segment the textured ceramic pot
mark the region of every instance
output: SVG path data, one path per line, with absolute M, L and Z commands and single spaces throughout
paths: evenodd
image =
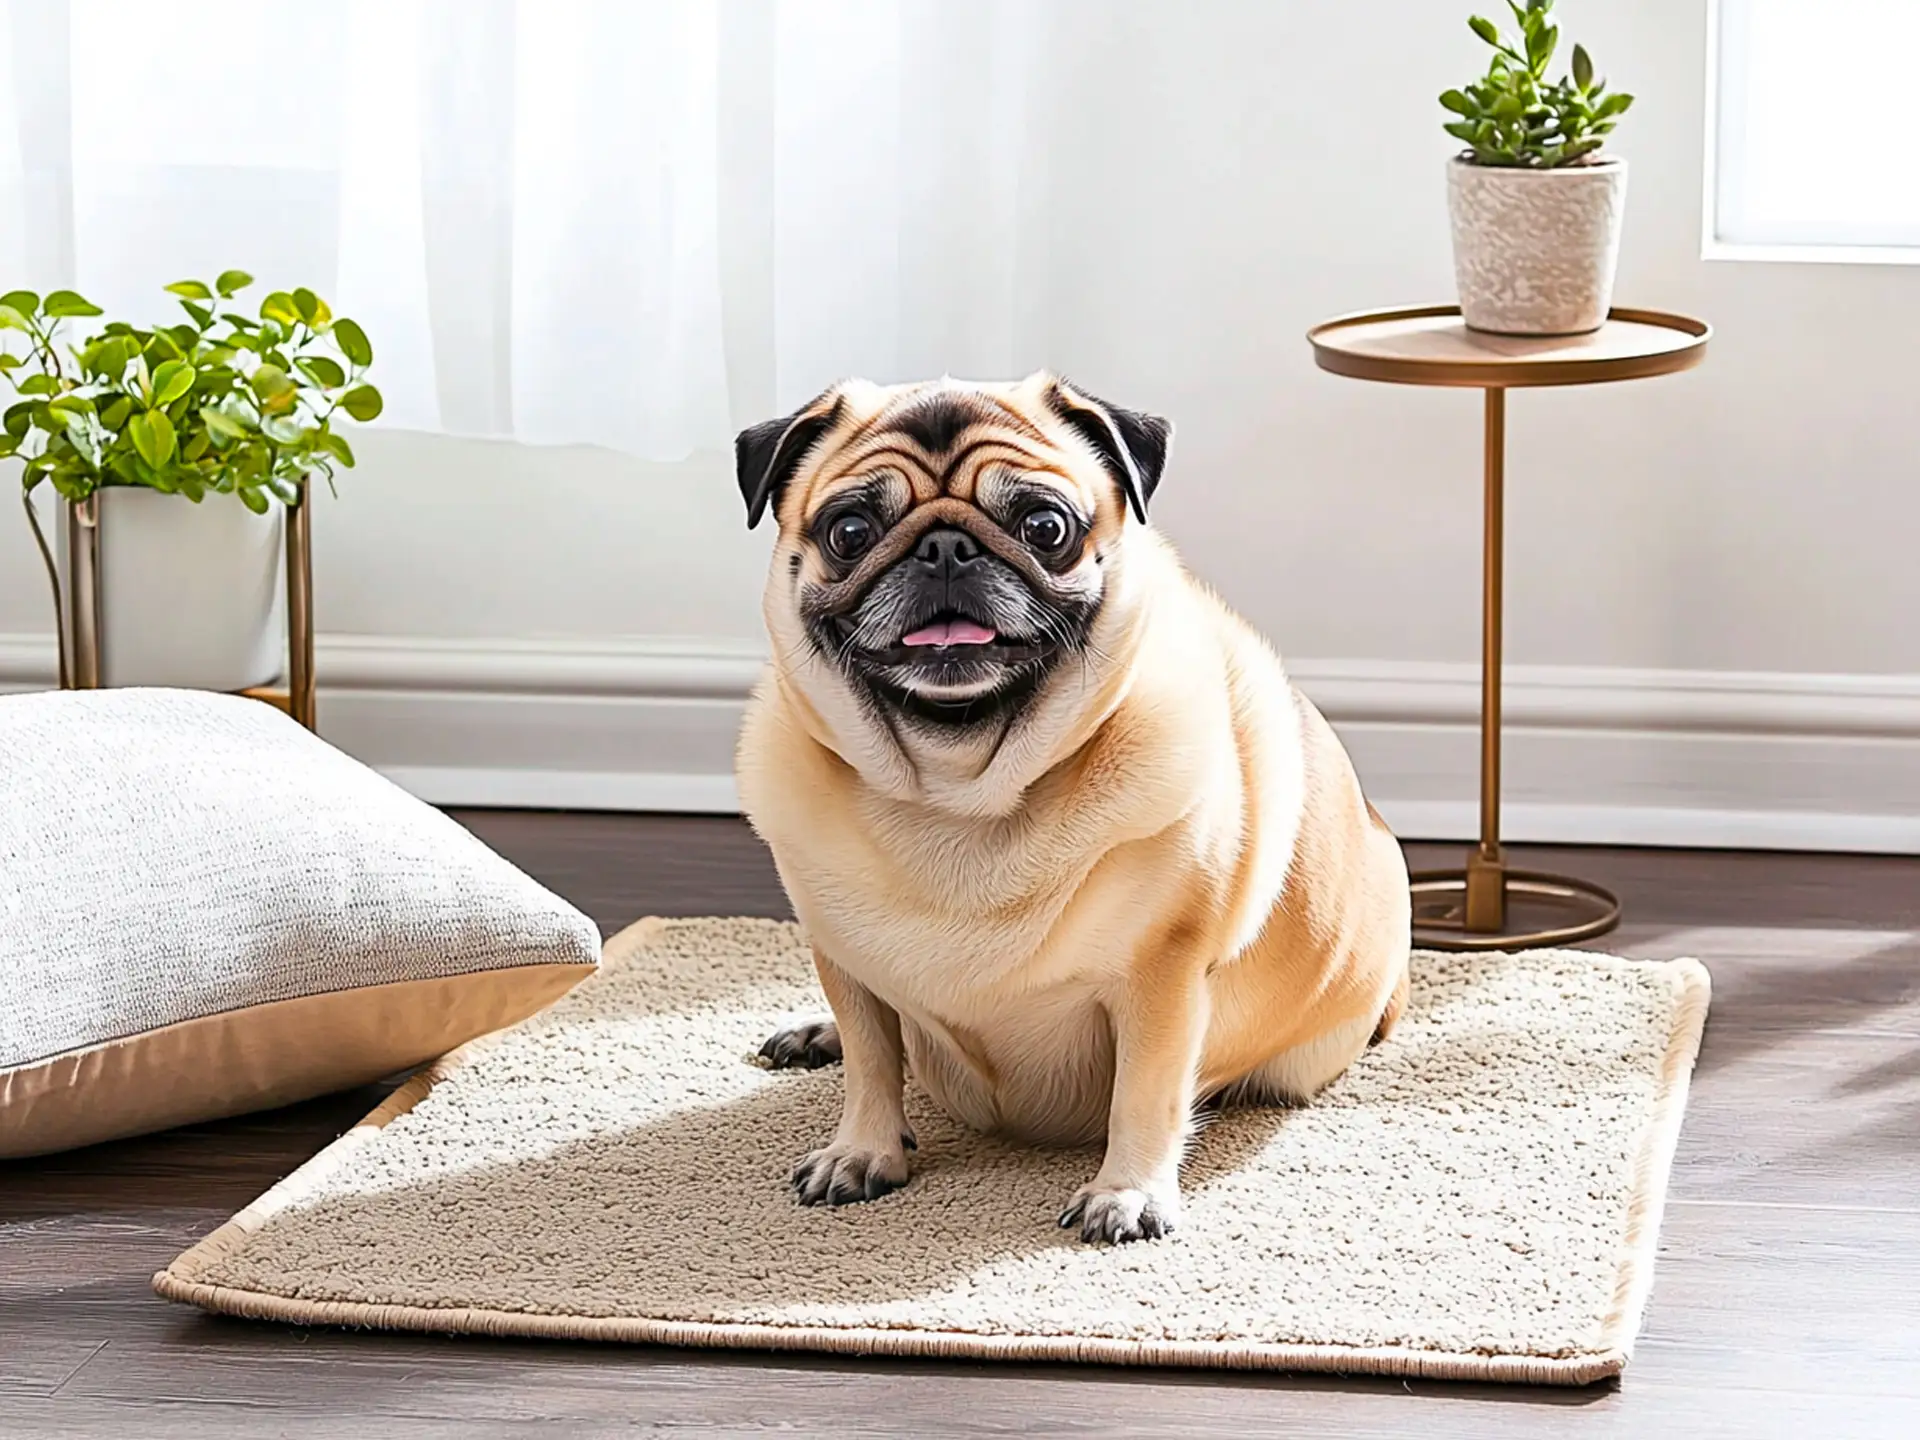
M 1567 335 L 1595 330 L 1604 322 L 1611 302 L 1626 191 L 1627 166 L 1619 159 L 1546 170 L 1478 165 L 1457 157 L 1449 162 L 1449 197 L 1457 289 L 1464 320 L 1473 329 L 1514 335 Z
M 257 516 L 232 495 L 212 494 L 199 503 L 145 488 L 114 486 L 97 491 L 100 684 L 112 686 L 154 685 L 229 691 L 270 683 L 282 674 L 286 634 L 280 570 L 281 506 Z M 72 596 L 68 525 L 57 524 L 63 593 Z

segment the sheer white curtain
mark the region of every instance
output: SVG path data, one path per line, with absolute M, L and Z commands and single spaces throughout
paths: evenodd
M 167 311 L 164 283 L 244 267 L 268 288 L 311 285 L 373 336 L 389 425 L 545 443 L 593 443 L 660 460 L 727 444 L 738 425 L 795 404 L 841 374 L 1014 373 L 1041 350 L 1025 288 L 1046 233 L 1034 206 L 1046 158 L 1034 55 L 1045 42 L 1047 10 L 1016 0 L 568 0 L 203 0 L 164 6 L 112 0 L 8 0 L 0 47 L 0 288 L 76 288 L 117 315 L 150 320 Z

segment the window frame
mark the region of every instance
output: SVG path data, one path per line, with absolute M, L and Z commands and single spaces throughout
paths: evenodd
M 1718 220 L 1723 31 L 1722 0 L 1707 0 L 1707 27 L 1705 53 L 1703 187 L 1701 218 L 1701 257 L 1704 261 L 1868 265 L 1920 265 L 1920 243 L 1895 245 L 1830 244 L 1818 242 L 1767 243 L 1722 240 L 1718 234 Z

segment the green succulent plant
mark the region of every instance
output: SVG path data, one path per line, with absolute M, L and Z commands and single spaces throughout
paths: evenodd
M 274 499 L 297 504 L 301 482 L 318 473 L 331 483 L 335 466 L 353 466 L 353 450 L 336 428 L 339 415 L 366 422 L 381 413 L 382 397 L 363 377 L 374 355 L 364 331 L 306 288 L 267 294 L 254 317 L 239 312 L 232 298 L 253 282 L 245 272 L 230 269 L 211 285 L 191 279 L 167 286 L 186 314 L 186 322 L 143 329 L 118 320 L 71 346 L 61 332 L 67 320 L 99 316 L 103 310 L 72 290 L 0 294 L 0 330 L 24 334 L 27 354 L 0 353 L 0 370 L 19 397 L 4 413 L 0 457 L 18 457 L 27 496 L 44 480 L 69 501 L 82 501 L 104 486 L 142 486 L 200 501 L 207 493 L 230 493 L 258 514 Z
M 1551 169 L 1590 161 L 1634 98 L 1623 92 L 1608 93 L 1605 81 L 1596 76 L 1588 51 L 1575 44 L 1569 74 L 1550 84 L 1546 75 L 1559 41 L 1559 27 L 1550 19 L 1555 0 L 1506 0 L 1521 30 L 1517 37 L 1503 36 L 1493 21 L 1475 15 L 1468 23 L 1474 34 L 1494 50 L 1487 75 L 1463 88 L 1442 92 L 1439 103 L 1456 117 L 1443 128 L 1467 144 L 1472 162 L 1490 166 Z

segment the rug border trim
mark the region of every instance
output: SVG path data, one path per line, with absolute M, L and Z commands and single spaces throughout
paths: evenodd
M 951 1331 L 693 1322 L 303 1299 L 204 1283 L 197 1276 L 238 1247 L 274 1214 L 317 1186 L 393 1119 L 418 1105 L 438 1082 L 489 1049 L 491 1035 L 467 1043 L 420 1071 L 348 1132 L 154 1275 L 153 1290 L 168 1300 L 235 1317 L 296 1324 L 452 1334 L 915 1358 L 1041 1361 L 1331 1373 L 1445 1380 L 1580 1386 L 1615 1377 L 1626 1367 L 1649 1295 L 1667 1186 L 1710 999 L 1711 979 L 1700 961 L 1684 958 L 1660 963 L 1677 974 L 1680 991 L 1651 1121 L 1642 1140 L 1614 1304 L 1593 1350 L 1561 1357 L 1304 1344 L 1207 1343 L 1121 1340 L 1073 1336 L 993 1336 Z M 651 916 L 623 929 L 604 946 L 603 964 L 627 958 L 672 923 Z
M 1635 1180 L 1614 1307 L 1602 1329 L 1602 1348 L 1620 1353 L 1622 1366 L 1629 1360 L 1650 1296 L 1671 1173 L 1711 999 L 1711 978 L 1705 966 L 1697 959 L 1685 957 L 1666 962 L 1678 976 L 1681 986 L 1655 1104 L 1635 1168 Z

